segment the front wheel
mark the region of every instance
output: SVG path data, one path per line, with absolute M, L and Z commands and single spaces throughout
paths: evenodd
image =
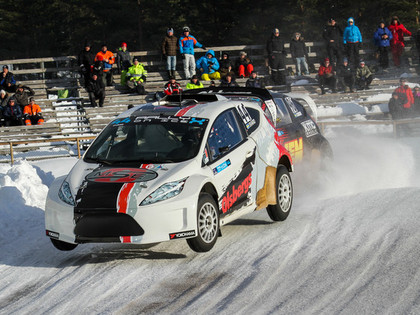
M 65 242 L 55 239 L 50 238 L 51 241 L 55 248 L 62 251 L 70 251 L 74 249 L 78 246 L 78 244 L 74 244 Z
M 187 239 L 187 243 L 192 250 L 198 252 L 206 252 L 213 248 L 216 242 L 219 232 L 219 212 L 218 207 L 215 201 L 212 196 L 206 193 L 201 193 L 199 197 L 197 211 L 197 236 L 191 239 Z
M 276 181 L 276 194 L 277 204 L 268 206 L 267 211 L 270 218 L 274 221 L 284 221 L 288 216 L 290 212 L 292 204 L 293 198 L 293 188 L 291 178 L 289 173 L 287 169 L 284 165 L 280 165 L 277 170 Z

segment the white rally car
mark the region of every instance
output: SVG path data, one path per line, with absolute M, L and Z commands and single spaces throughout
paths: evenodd
M 183 102 L 171 102 L 149 103 L 132 109 L 122 114 L 103 130 L 67 176 L 57 178 L 50 188 L 46 203 L 45 217 L 46 233 L 55 247 L 61 250 L 73 250 L 79 243 L 97 242 L 101 243 L 110 242 L 145 244 L 185 238 L 192 249 L 199 252 L 211 250 L 220 234 L 220 227 L 249 212 L 265 208 L 272 220 L 281 221 L 286 219 L 291 209 L 293 197 L 292 184 L 289 173 L 293 168 L 291 156 L 275 139 L 276 130 L 269 122 L 259 105 L 254 102 L 229 100 L 221 95 L 197 95 L 196 99 L 192 98 Z

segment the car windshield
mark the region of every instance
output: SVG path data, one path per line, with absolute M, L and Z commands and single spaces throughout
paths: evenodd
M 185 161 L 194 157 L 198 154 L 202 139 L 208 120 L 194 117 L 185 117 L 142 116 L 138 117 L 130 117 L 116 120 L 109 124 L 93 143 L 85 155 L 84 160 L 88 162 L 91 161 L 108 164 L 129 162 L 150 163 L 168 163 Z

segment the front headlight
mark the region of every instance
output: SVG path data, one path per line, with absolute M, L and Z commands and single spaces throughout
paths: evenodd
M 64 202 L 72 206 L 76 205 L 75 204 L 74 199 L 72 195 L 69 183 L 65 180 L 64 180 L 59 190 L 58 194 L 60 199 Z
M 173 197 L 177 195 L 182 191 L 187 178 L 184 178 L 183 180 L 167 183 L 161 186 L 143 200 L 140 204 L 141 205 L 148 205 L 156 202 L 165 200 Z

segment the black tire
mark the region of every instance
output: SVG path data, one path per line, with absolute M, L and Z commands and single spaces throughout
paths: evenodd
M 284 221 L 288 216 L 290 212 L 292 206 L 293 198 L 293 188 L 291 178 L 289 173 L 287 169 L 284 165 L 280 165 L 277 170 L 276 179 L 276 191 L 277 205 L 269 205 L 267 208 L 267 212 L 270 218 L 274 221 Z
M 199 197 L 197 209 L 197 236 L 193 238 L 187 240 L 188 245 L 193 251 L 198 252 L 206 252 L 212 249 L 216 242 L 217 238 L 219 234 L 219 210 L 217 204 L 210 194 L 205 193 L 201 193 Z
M 62 251 L 70 251 L 74 249 L 78 246 L 78 244 L 74 244 L 65 242 L 58 240 L 50 238 L 51 241 L 55 248 Z

